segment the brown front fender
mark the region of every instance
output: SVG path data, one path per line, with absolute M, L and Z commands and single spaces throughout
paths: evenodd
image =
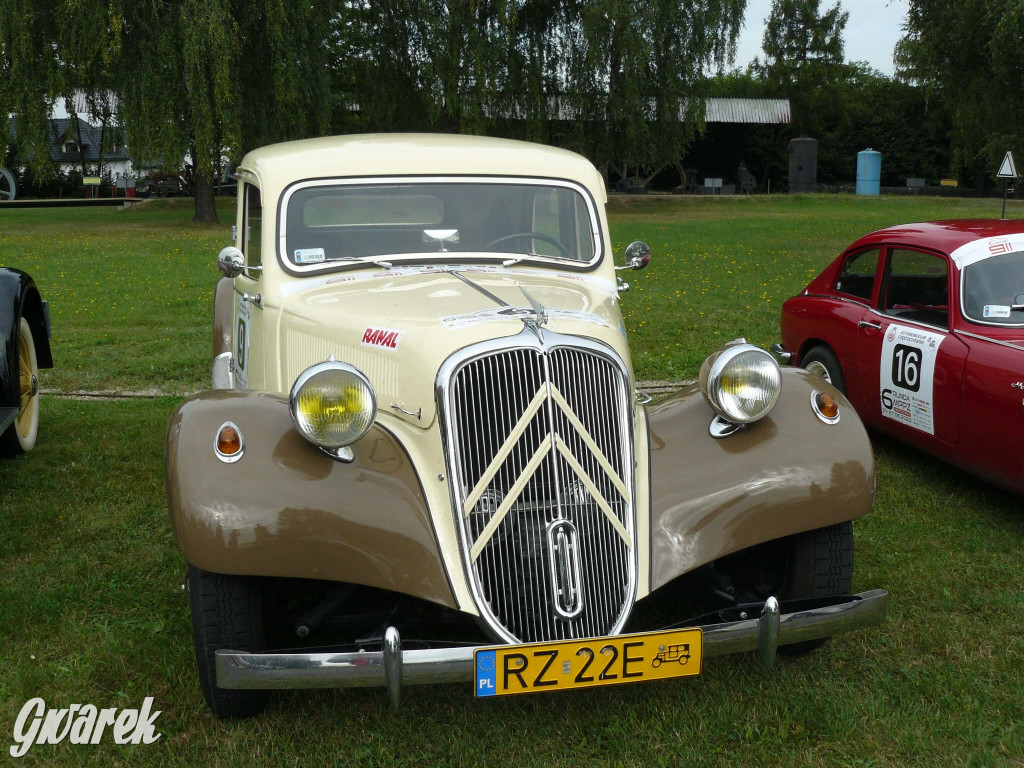
M 375 425 L 353 448 L 356 459 L 351 463 L 336 462 L 306 441 L 293 427 L 285 398 L 273 395 L 220 391 L 202 393 L 184 402 L 171 417 L 167 441 L 167 492 L 172 525 L 179 546 L 188 563 L 219 573 L 337 580 L 397 591 L 456 608 L 456 602 L 445 573 L 423 491 L 407 453 L 389 432 Z M 244 455 L 235 463 L 223 463 L 214 453 L 215 434 L 227 420 L 236 424 L 244 438 Z
M 872 508 L 876 472 L 871 446 L 861 421 L 844 397 L 823 380 L 800 369 L 783 368 L 783 393 L 770 415 L 725 439 L 710 438 L 708 428 L 714 414 L 695 385 L 683 390 L 650 410 L 651 504 L 651 590 L 716 558 L 758 543 L 860 517 Z M 824 390 L 840 400 L 840 423 L 825 425 L 812 411 L 810 403 L 812 389 Z

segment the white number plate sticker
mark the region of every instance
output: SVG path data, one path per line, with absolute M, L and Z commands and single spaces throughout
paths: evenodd
M 880 394 L 882 415 L 929 434 L 934 434 L 934 410 L 933 387 L 935 364 L 938 351 L 945 335 L 910 327 L 893 324 L 887 328 L 881 351 L 880 370 Z

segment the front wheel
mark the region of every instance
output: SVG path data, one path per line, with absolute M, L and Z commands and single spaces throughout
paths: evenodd
M 833 351 L 826 345 L 817 345 L 809 350 L 801 359 L 801 366 L 807 370 L 820 376 L 830 383 L 844 395 L 847 394 L 845 379 L 840 362 Z
M 263 690 L 233 690 L 216 687 L 215 654 L 217 650 L 254 651 L 262 650 L 264 637 L 260 593 L 254 578 L 206 572 L 190 564 L 187 579 L 192 616 L 194 649 L 202 691 L 213 714 L 219 718 L 249 718 L 260 714 L 266 707 L 269 692 Z
M 854 557 L 852 522 L 847 521 L 829 526 L 796 534 L 779 540 L 763 543 L 729 556 L 716 565 L 716 569 L 729 576 L 737 602 L 761 602 L 774 595 L 780 601 L 850 595 Z M 781 653 L 800 654 L 814 650 L 827 642 L 824 638 L 779 647 Z
M 38 366 L 35 345 L 30 325 L 23 316 L 19 320 L 19 330 L 15 355 L 15 369 L 11 371 L 9 376 L 10 390 L 7 396 L 7 401 L 18 406 L 19 413 L 15 420 L 0 437 L 0 455 L 11 456 L 30 451 L 35 445 L 38 433 L 39 417 L 39 403 Z

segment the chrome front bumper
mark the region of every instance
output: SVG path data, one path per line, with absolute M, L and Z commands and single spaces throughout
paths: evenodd
M 386 686 L 392 704 L 397 707 L 402 686 L 435 683 L 473 682 L 474 676 L 474 655 L 477 647 L 467 646 L 452 648 L 402 651 L 398 629 L 390 626 L 385 634 L 383 650 L 370 652 L 322 653 L 245 653 L 223 650 L 216 651 L 216 677 L 218 687 L 229 689 L 276 689 Z M 778 646 L 819 639 L 884 623 L 887 609 L 888 591 L 874 590 L 844 598 L 837 598 L 827 604 L 783 614 L 775 598 L 767 599 L 759 617 L 751 618 L 741 609 L 729 609 L 720 613 L 737 615 L 739 619 L 699 625 L 703 633 L 703 657 L 707 658 L 759 649 L 766 666 L 773 664 Z

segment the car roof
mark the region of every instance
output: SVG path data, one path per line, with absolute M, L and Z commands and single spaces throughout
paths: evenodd
M 1024 220 L 977 219 L 955 220 L 924 222 L 898 225 L 878 230 L 862 237 L 852 245 L 851 249 L 870 245 L 898 243 L 937 250 L 950 254 L 966 244 L 979 240 L 995 237 L 1024 233 Z
M 600 204 L 605 202 L 604 182 L 597 170 L 585 157 L 569 151 L 532 143 L 487 137 L 447 134 L 394 134 L 364 134 L 326 137 L 274 144 L 249 152 L 239 165 L 239 173 L 254 172 L 266 190 L 278 191 L 296 180 L 313 178 L 445 175 L 482 175 L 553 178 L 573 180 L 586 185 Z

